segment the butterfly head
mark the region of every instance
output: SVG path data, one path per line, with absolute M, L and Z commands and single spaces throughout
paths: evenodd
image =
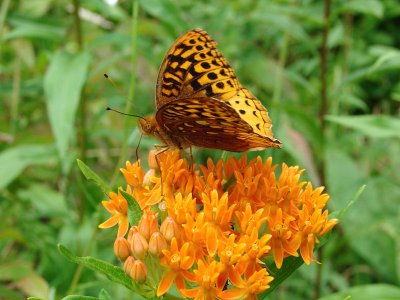
M 138 119 L 138 125 L 141 131 L 144 135 L 149 136 L 155 135 L 155 134 L 158 130 L 158 125 L 156 120 L 154 116 L 146 116 L 146 117 Z

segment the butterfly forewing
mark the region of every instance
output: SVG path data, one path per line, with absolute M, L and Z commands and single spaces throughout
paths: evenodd
M 192 30 L 178 39 L 168 52 L 161 66 L 157 82 L 156 101 L 157 109 L 169 102 L 179 98 L 200 97 L 215 97 L 221 99 L 228 99 L 236 93 L 240 85 L 232 69 L 216 47 L 216 44 L 205 31 L 199 30 Z
M 271 129 L 272 125 L 266 109 L 254 95 L 240 84 L 232 69 L 217 48 L 215 43 L 205 31 L 195 29 L 180 37 L 169 50 L 162 63 L 157 81 L 156 94 L 156 104 L 157 110 L 156 119 L 165 137 L 169 137 L 170 143 L 179 147 L 196 146 L 233 151 L 242 151 L 270 147 L 280 147 L 280 142 L 273 138 Z

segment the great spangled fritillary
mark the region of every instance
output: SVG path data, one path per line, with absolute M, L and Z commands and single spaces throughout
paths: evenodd
M 194 146 L 238 152 L 263 149 L 269 147 L 279 148 L 281 144 L 279 140 L 273 138 L 271 129 L 272 123 L 268 116 L 267 110 L 251 92 L 240 84 L 233 71 L 216 46 L 216 42 L 203 30 L 195 29 L 183 35 L 172 45 L 162 63 L 157 80 L 156 93 L 156 102 L 157 112 L 155 116 L 150 116 L 139 120 L 139 126 L 144 134 L 154 136 L 164 143 L 166 147 L 177 147 L 181 149 Z

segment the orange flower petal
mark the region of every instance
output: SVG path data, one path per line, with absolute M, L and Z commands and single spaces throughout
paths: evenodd
M 129 226 L 129 222 L 127 216 L 125 216 L 120 218 L 120 222 L 118 230 L 118 232 L 117 236 L 120 237 L 125 236 L 128 231 Z
M 214 226 L 213 226 L 209 224 L 205 226 L 207 226 L 206 237 L 206 244 L 207 250 L 210 256 L 213 257 L 215 254 L 217 250 L 217 245 L 218 241 L 217 237 L 217 233 Z
M 168 270 L 161 280 L 157 290 L 157 296 L 159 297 L 165 293 L 169 290 L 176 276 L 176 273 L 171 270 Z
M 189 289 L 183 289 L 178 291 L 184 296 L 188 298 L 190 298 L 203 299 L 197 297 L 200 291 L 201 291 L 199 287 L 195 287 L 197 288 Z
M 97 226 L 100 228 L 109 228 L 115 226 L 117 224 L 118 224 L 119 219 L 119 215 L 114 215 L 112 216 L 104 222 Z
M 227 300 L 232 300 L 245 298 L 243 297 L 246 296 L 246 289 L 238 288 L 234 288 L 232 289 L 226 290 L 218 294 L 218 298 L 220 299 Z
M 239 287 L 244 287 L 244 283 L 242 279 L 240 274 L 239 273 L 237 268 L 232 267 L 232 268 L 229 269 L 229 279 L 234 286 Z
M 180 290 L 184 289 L 185 287 L 185 281 L 183 276 L 181 275 L 183 274 L 178 273 L 175 278 L 175 284 L 177 289 Z

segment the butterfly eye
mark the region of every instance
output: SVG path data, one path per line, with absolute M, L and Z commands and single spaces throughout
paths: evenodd
M 147 132 L 151 132 L 152 131 L 152 127 L 150 122 L 148 121 L 146 121 L 145 126 L 146 133 Z
M 155 120 L 154 118 L 150 116 L 151 117 L 147 116 L 149 117 L 142 118 L 138 120 L 138 124 L 140 129 L 143 134 L 148 135 L 154 135 L 154 132 L 156 128 L 153 123 Z

